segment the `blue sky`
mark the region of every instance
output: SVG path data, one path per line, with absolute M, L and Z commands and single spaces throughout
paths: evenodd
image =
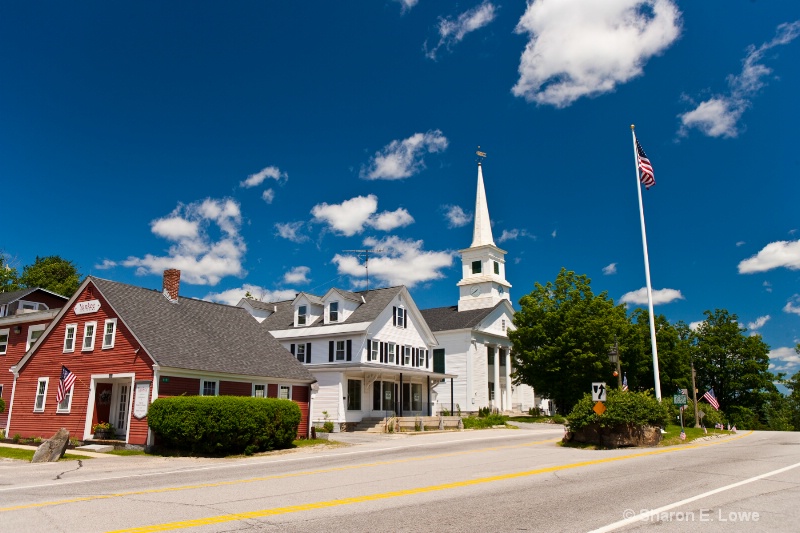
M 6 229 L 0 248 L 19 268 L 40 255 L 58 254 L 77 263 L 81 272 L 157 289 L 163 268 L 181 268 L 183 295 L 234 303 L 246 290 L 267 300 L 284 299 L 301 290 L 321 294 L 331 287 L 362 289 L 365 269 L 346 249 L 381 248 L 370 262 L 371 287 L 406 283 L 420 308 L 454 305 L 461 268 L 456 251 L 471 244 L 478 146 L 488 154 L 483 167 L 495 241 L 505 251 L 513 301 L 556 276 L 561 266 L 591 277 L 593 289 L 638 306 L 645 282 L 630 123 L 654 166 L 656 185 L 643 193 L 656 312 L 673 321 L 700 322 L 706 309 L 727 308 L 771 346 L 774 369 L 795 372 L 800 362 L 792 348 L 800 338 L 800 248 L 798 124 L 800 120 L 800 10 L 796 1 L 562 0 L 558 2 L 388 0 L 351 2 L 116 3 L 5 2 L 0 9 L 0 177 L 4 189 Z

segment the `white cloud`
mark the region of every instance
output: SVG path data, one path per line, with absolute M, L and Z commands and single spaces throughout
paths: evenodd
M 401 4 L 401 14 L 405 13 L 415 6 L 418 2 L 418 0 L 394 0 Z
M 770 243 L 755 255 L 739 263 L 738 270 L 740 274 L 745 274 L 769 271 L 776 268 L 784 267 L 793 270 L 800 270 L 800 240 L 797 241 L 779 241 Z
M 728 76 L 729 94 L 716 95 L 700 103 L 692 110 L 680 115 L 681 125 L 679 135 L 687 135 L 689 129 L 696 128 L 706 135 L 712 137 L 732 138 L 738 135 L 738 123 L 744 113 L 751 105 L 751 100 L 766 84 L 765 78 L 773 73 L 771 69 L 760 63 L 767 51 L 777 46 L 788 44 L 800 34 L 800 21 L 781 24 L 777 27 L 776 35 L 772 40 L 757 47 L 750 45 L 747 50 L 747 54 L 743 60 L 741 74 Z
M 360 178 L 371 180 L 381 179 L 394 180 L 406 178 L 418 173 L 425 168 L 423 157 L 426 153 L 434 153 L 444 151 L 448 145 L 448 141 L 439 129 L 421 133 L 416 133 L 405 140 L 394 140 L 373 156 L 367 165 L 363 166 L 360 171 Z
M 679 290 L 671 289 L 652 290 L 653 305 L 662 305 L 684 298 Z M 646 305 L 648 302 L 646 286 L 635 291 L 629 292 L 625 294 L 620 298 L 619 303 L 639 305 Z
M 265 302 L 275 302 L 289 300 L 294 298 L 297 291 L 289 289 L 272 291 L 256 285 L 249 284 L 245 284 L 240 287 L 230 289 L 216 293 L 210 293 L 203 297 L 203 300 L 221 303 L 229 305 L 236 305 L 249 292 L 251 296 L 260 301 Z
M 438 26 L 439 38 L 437 45 L 430 50 L 427 49 L 427 41 L 424 46 L 428 58 L 435 60 L 439 50 L 443 47 L 447 50 L 450 50 L 452 46 L 462 41 L 467 34 L 477 30 L 491 23 L 495 18 L 497 9 L 492 3 L 485 0 L 483 3 L 458 15 L 455 19 L 451 18 L 440 18 Z
M 510 230 L 503 230 L 500 237 L 498 238 L 498 242 L 501 243 L 510 240 L 516 240 L 521 237 L 528 237 L 535 240 L 537 236 L 529 234 L 526 229 L 521 229 L 513 228 Z
M 454 253 L 449 251 L 426 251 L 422 250 L 423 241 L 405 240 L 392 235 L 380 240 L 368 238 L 363 241 L 364 247 L 383 250 L 382 255 L 371 256 L 369 262 L 369 274 L 370 280 L 377 280 L 377 284 L 371 281 L 371 286 L 390 285 L 404 285 L 410 288 L 422 282 L 443 278 L 442 269 L 452 266 Z M 339 273 L 348 275 L 356 279 L 354 284 L 358 285 L 360 278 L 366 277 L 366 270 L 357 257 L 336 254 L 332 260 L 338 267 Z
M 554 238 L 558 237 L 557 236 L 557 230 L 553 230 L 552 234 L 551 232 L 551 237 Z
M 288 174 L 285 172 L 281 172 L 279 168 L 274 166 L 269 166 L 256 173 L 249 175 L 247 179 L 239 183 L 242 188 L 251 188 L 259 185 L 264 182 L 268 178 L 273 179 L 279 182 L 288 180 Z
M 783 307 L 783 311 L 787 313 L 796 314 L 800 315 L 800 294 L 794 294 L 787 302 L 787 304 Z
M 598 95 L 612 91 L 620 84 L 642 75 L 644 66 L 650 58 L 664 52 L 680 35 L 680 13 L 672 0 L 559 0 L 552 2 L 529 2 L 526 10 L 519 21 L 515 32 L 528 34 L 530 38 L 521 57 L 519 67 L 519 79 L 512 90 L 513 94 L 529 101 L 561 108 L 568 106 L 581 97 Z
M 312 208 L 311 213 L 314 217 L 314 221 L 327 224 L 334 231 L 345 236 L 350 236 L 363 231 L 364 226 L 377 209 L 377 197 L 373 194 L 366 196 L 359 196 L 345 201 L 340 204 L 333 204 L 321 203 Z
M 262 199 L 268 204 L 272 204 L 273 201 L 275 197 L 275 191 L 271 188 L 267 189 L 262 192 Z
M 779 361 L 786 364 L 795 365 L 800 364 L 800 354 L 797 354 L 793 347 L 782 347 L 774 349 L 769 352 L 769 357 L 771 361 Z
M 603 268 L 602 271 L 604 275 L 612 275 L 617 273 L 617 263 L 612 263 Z
M 309 237 L 300 233 L 305 226 L 305 222 L 297 221 L 298 222 L 278 223 L 275 224 L 276 231 L 276 235 L 280 237 L 296 243 L 301 243 L 309 240 Z
M 445 212 L 444 216 L 448 222 L 448 227 L 451 228 L 462 227 L 468 224 L 472 221 L 473 217 L 471 213 L 466 213 L 461 207 L 454 205 L 445 205 L 443 208 Z
M 189 284 L 208 285 L 215 285 L 225 276 L 241 276 L 245 274 L 242 264 L 242 259 L 246 250 L 246 245 L 239 233 L 241 222 L 241 214 L 239 205 L 235 200 L 225 199 L 219 200 L 209 198 L 203 201 L 189 204 L 181 204 L 168 216 L 155 220 L 151 224 L 151 232 L 174 242 L 165 257 L 148 254 L 141 258 L 131 256 L 119 263 L 127 267 L 136 267 L 138 275 L 153 274 L 161 275 L 165 269 L 174 268 L 180 269 L 182 280 Z M 220 234 L 216 240 L 209 234 L 208 229 L 213 223 L 218 227 Z
M 765 289 L 765 291 L 771 293 L 772 291 L 772 287 L 770 282 L 765 280 L 762 284 L 762 285 Z
M 377 230 L 386 231 L 390 231 L 396 228 L 408 226 L 414 222 L 414 219 L 405 208 L 399 208 L 392 212 L 386 211 L 370 218 L 366 223 Z
M 689 324 L 689 328 L 693 331 L 698 331 L 700 327 L 704 322 L 705 321 L 694 321 L 696 322 L 692 322 Z
M 283 283 L 290 284 L 305 284 L 310 282 L 308 275 L 311 269 L 306 266 L 298 266 L 293 268 L 289 271 L 284 274 L 283 279 Z
M 758 317 L 754 322 L 748 323 L 746 327 L 754 332 L 764 326 L 769 319 L 770 321 L 770 315 L 767 315 Z
M 740 247 L 747 243 L 744 241 L 737 241 L 735 245 L 738 247 Z
M 117 262 L 108 259 L 104 259 L 101 264 L 96 264 L 95 263 L 94 268 L 100 270 L 105 270 L 113 268 L 117 266 Z

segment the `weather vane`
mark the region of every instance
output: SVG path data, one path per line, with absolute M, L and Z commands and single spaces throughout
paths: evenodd
M 486 156 L 486 153 L 480 150 L 480 146 L 478 146 L 478 150 L 476 151 L 476 155 L 479 157 L 478 162 L 481 163 Z

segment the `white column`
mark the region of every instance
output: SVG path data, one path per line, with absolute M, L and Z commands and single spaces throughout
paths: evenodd
M 512 397 L 511 380 L 511 364 L 510 349 L 506 348 L 503 349 L 505 361 L 505 381 L 506 401 L 506 405 L 504 405 L 504 410 L 510 411 L 513 407 Z
M 493 407 L 501 410 L 502 408 L 500 381 L 500 375 L 499 368 L 500 370 L 499 350 L 497 346 L 492 347 L 494 352 L 493 377 L 493 392 L 494 398 Z

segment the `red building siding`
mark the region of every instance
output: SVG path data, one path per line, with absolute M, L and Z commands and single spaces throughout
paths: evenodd
M 252 396 L 252 383 L 247 382 L 220 381 L 220 388 L 219 395 L 242 396 Z
M 200 382 L 199 378 L 192 378 L 169 376 L 162 375 L 160 381 L 158 389 L 158 397 L 167 397 L 185 395 L 198 395 L 200 391 Z
M 301 420 L 298 429 L 298 437 L 304 438 L 308 435 L 309 423 L 309 404 L 310 388 L 307 386 L 301 386 L 297 385 L 292 387 L 292 400 L 299 404 L 301 412 Z
M 101 305 L 97 312 L 78 315 L 74 313 L 74 306 L 64 314 L 36 352 L 20 370 L 10 422 L 10 435 L 19 434 L 24 437 L 51 437 L 60 427 L 65 427 L 73 437 L 83 439 L 90 399 L 89 389 L 93 376 L 103 375 L 101 379 L 114 379 L 115 375 L 130 374 L 120 380 L 133 387 L 132 373 L 136 381 L 152 379 L 152 362 L 122 322 L 118 320 L 113 348 L 102 349 L 104 320 L 117 317 L 107 303 L 89 284 L 76 302 L 99 300 Z M 72 390 L 70 413 L 56 413 L 56 396 L 62 364 L 78 377 Z M 145 444 L 147 435 L 147 418 L 139 420 L 130 415 L 128 442 L 132 444 Z M 43 412 L 34 412 L 36 393 L 39 378 L 49 378 Z M 66 324 L 77 324 L 74 353 L 64 353 L 63 348 Z M 96 321 L 94 350 L 83 351 L 84 324 Z M 95 411 L 92 423 L 99 421 Z

